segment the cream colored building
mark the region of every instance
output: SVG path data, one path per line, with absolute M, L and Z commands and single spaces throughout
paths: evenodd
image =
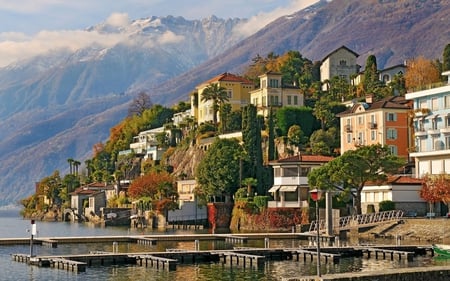
M 298 87 L 294 86 L 289 87 L 282 85 L 282 76 L 280 73 L 272 72 L 268 72 L 258 77 L 260 78 L 260 88 L 250 92 L 251 103 L 257 107 L 257 114 L 267 117 L 271 106 L 274 110 L 281 107 L 300 107 L 304 105 L 304 96 Z
M 330 80 L 336 76 L 343 78 L 350 83 L 351 81 L 351 76 L 359 73 L 360 67 L 356 62 L 359 55 L 345 46 L 342 46 L 329 54 L 322 60 L 320 68 L 320 78 L 322 83 L 324 83 L 322 87 L 324 91 L 328 90 L 325 81 Z
M 193 111 L 193 117 L 197 120 L 197 124 L 200 124 L 213 121 L 213 104 L 212 100 L 206 101 L 202 101 L 202 93 L 210 84 L 218 84 L 218 86 L 226 89 L 229 99 L 227 103 L 231 105 L 233 111 L 239 110 L 249 104 L 250 100 L 250 96 L 249 92 L 253 90 L 255 86 L 251 81 L 239 76 L 229 73 L 223 73 L 215 77 L 196 86 L 196 91 L 191 94 L 191 108 Z M 220 120 L 220 116 L 218 116 L 216 120 Z

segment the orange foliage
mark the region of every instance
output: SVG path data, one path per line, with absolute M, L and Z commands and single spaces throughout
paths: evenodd
M 97 157 L 97 155 L 103 151 L 104 151 L 105 148 L 103 143 L 99 142 L 101 143 L 97 143 L 93 145 L 93 158 Z
M 404 76 L 407 89 L 409 89 L 426 86 L 440 81 L 440 73 L 438 68 L 432 61 L 428 60 L 421 56 L 417 58 L 407 62 L 407 71 Z
M 132 198 L 149 197 L 153 199 L 161 199 L 165 198 L 170 197 L 176 194 L 176 190 L 171 175 L 166 172 L 156 173 L 158 172 L 151 172 L 151 173 L 141 176 L 133 181 L 130 186 L 128 190 L 128 195 Z
M 422 188 L 420 191 L 420 197 L 426 201 L 430 203 L 434 203 L 442 201 L 443 202 L 450 202 L 450 180 L 448 176 L 442 174 L 438 176 L 425 176 L 423 181 Z

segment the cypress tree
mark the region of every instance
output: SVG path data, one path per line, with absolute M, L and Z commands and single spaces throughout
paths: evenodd
M 443 62 L 442 69 L 443 71 L 447 71 L 450 70 L 450 44 L 447 44 L 445 48 L 444 47 L 443 58 Z

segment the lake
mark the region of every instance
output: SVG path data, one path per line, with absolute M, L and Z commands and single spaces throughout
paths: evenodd
M 176 271 L 167 272 L 135 265 L 101 266 L 88 267 L 85 273 L 76 273 L 50 268 L 41 268 L 17 262 L 11 260 L 11 254 L 16 253 L 29 254 L 30 250 L 28 245 L 20 246 L 0 246 L 0 280 L 93 280 L 97 281 L 116 280 L 122 281 L 139 280 L 215 280 L 219 281 L 230 280 L 280 280 L 284 278 L 316 274 L 316 264 L 302 261 L 267 261 L 264 267 L 259 269 L 244 268 L 226 265 L 219 263 L 188 265 L 179 264 Z M 166 231 L 157 231 L 134 229 L 130 229 L 126 227 L 100 227 L 85 223 L 47 222 L 36 221 L 37 237 L 55 237 L 120 235 L 157 234 L 172 234 L 193 233 L 193 230 L 189 231 L 172 230 Z M 344 258 L 336 265 L 322 262 L 322 273 L 332 273 L 362 271 L 370 271 L 384 269 L 417 266 L 450 265 L 450 262 L 439 260 L 428 256 L 424 257 L 416 257 L 413 262 L 368 259 L 362 258 Z M 29 238 L 30 221 L 18 217 L 17 213 L 0 212 L 0 238 Z M 81 244 L 75 245 L 69 244 L 67 245 L 58 245 L 58 248 L 50 248 L 34 245 L 34 251 L 35 255 L 53 255 L 75 253 L 83 254 L 92 251 L 112 251 L 112 244 Z M 119 243 L 119 252 L 163 251 L 167 248 L 175 248 L 192 250 L 196 247 L 193 242 L 166 242 L 151 246 L 147 246 L 130 243 Z M 297 247 L 303 245 L 308 241 L 290 240 L 270 240 L 270 247 Z M 215 249 L 226 249 L 233 246 L 221 241 L 217 242 L 201 241 L 200 250 Z M 264 241 L 250 241 L 246 246 L 263 247 Z M 207 233 L 207 229 L 196 232 Z

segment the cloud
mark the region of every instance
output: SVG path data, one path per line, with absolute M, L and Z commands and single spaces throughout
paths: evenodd
M 244 36 L 249 36 L 253 34 L 271 22 L 280 17 L 287 15 L 292 14 L 307 7 L 320 1 L 318 0 L 293 0 L 288 6 L 284 7 L 280 7 L 270 12 L 264 13 L 260 13 L 250 18 L 247 23 L 245 23 L 236 27 L 235 32 L 237 32 Z
M 106 23 L 113 26 L 117 27 L 121 27 L 129 25 L 130 22 L 129 17 L 127 13 L 113 13 L 107 18 Z

